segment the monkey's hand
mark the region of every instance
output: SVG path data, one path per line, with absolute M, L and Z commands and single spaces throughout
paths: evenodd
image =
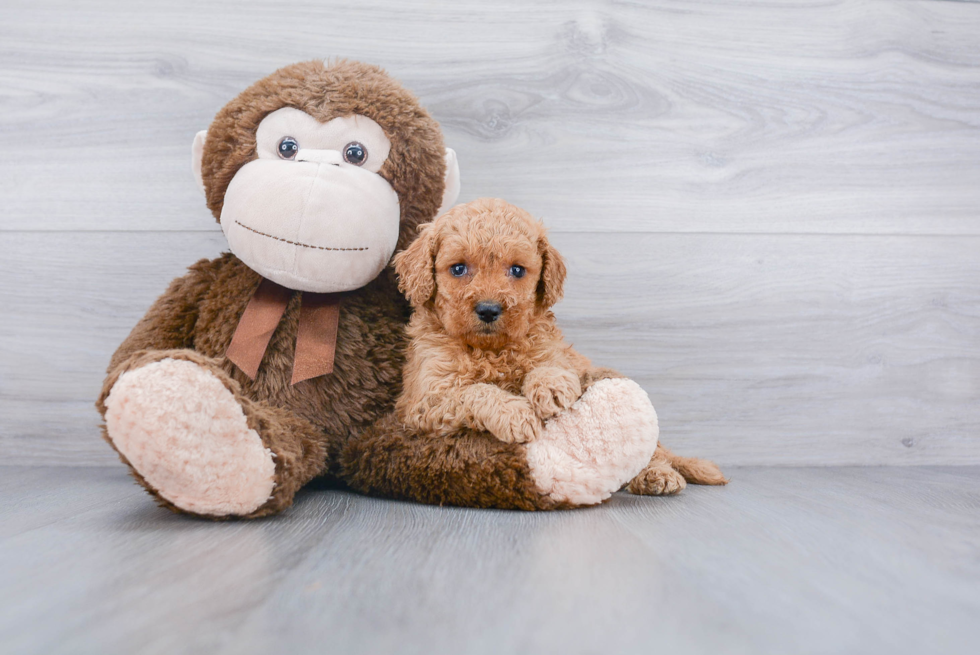
M 537 416 L 544 420 L 552 417 L 571 406 L 582 394 L 581 382 L 578 375 L 572 371 L 558 367 L 547 366 L 534 369 L 525 377 L 522 392 Z

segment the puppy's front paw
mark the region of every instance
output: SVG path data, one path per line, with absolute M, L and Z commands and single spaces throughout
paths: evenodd
M 490 431 L 500 440 L 509 443 L 525 443 L 535 440 L 540 434 L 543 428 L 542 421 L 535 414 L 528 403 L 524 398 L 516 397 L 512 401 L 505 403 L 500 409 L 500 415 L 494 425 L 490 427 Z
M 571 371 L 555 367 L 542 367 L 532 371 L 526 376 L 523 386 L 523 393 L 536 414 L 542 419 L 547 419 L 552 417 L 571 406 L 582 394 L 581 382 L 578 376 Z
M 629 483 L 626 488 L 630 493 L 640 495 L 673 495 L 678 493 L 686 487 L 686 483 L 684 477 L 667 463 L 656 463 L 648 466 Z

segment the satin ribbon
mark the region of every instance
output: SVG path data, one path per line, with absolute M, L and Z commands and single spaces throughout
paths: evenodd
M 301 303 L 291 382 L 294 385 L 303 381 L 331 373 L 333 369 L 339 320 L 340 300 L 341 294 L 301 292 Z M 250 300 L 240 320 L 225 356 L 251 379 L 255 379 L 269 342 L 285 311 L 293 291 L 264 278 Z

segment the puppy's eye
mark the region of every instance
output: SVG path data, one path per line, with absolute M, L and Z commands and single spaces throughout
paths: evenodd
M 510 275 L 518 279 L 523 278 L 526 272 L 525 268 L 519 265 L 512 265 L 509 270 Z
M 468 269 L 466 265 L 462 263 L 452 265 L 449 269 L 451 274 L 456 277 L 462 277 L 467 273 Z
M 358 166 L 362 166 L 367 161 L 368 153 L 366 148 L 360 143 L 356 142 L 352 142 L 345 146 L 344 153 L 344 160 L 348 163 Z
M 278 154 L 282 159 L 291 160 L 295 158 L 295 156 L 299 149 L 299 144 L 293 137 L 285 136 L 279 142 L 277 148 Z

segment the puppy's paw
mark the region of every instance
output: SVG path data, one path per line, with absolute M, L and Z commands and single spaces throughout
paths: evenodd
M 657 496 L 664 495 L 673 495 L 678 493 L 686 487 L 686 482 L 683 476 L 668 464 L 664 463 L 658 463 L 650 465 L 638 474 L 625 488 L 632 494 Z
M 579 377 L 571 371 L 555 367 L 543 367 L 532 370 L 526 377 L 523 386 L 523 394 L 527 399 L 537 416 L 544 420 L 552 417 L 571 406 L 582 394 L 582 389 Z
M 490 428 L 490 432 L 499 439 L 507 443 L 526 443 L 537 439 L 543 429 L 542 421 L 535 414 L 526 400 L 519 396 L 501 405 L 499 418 Z

